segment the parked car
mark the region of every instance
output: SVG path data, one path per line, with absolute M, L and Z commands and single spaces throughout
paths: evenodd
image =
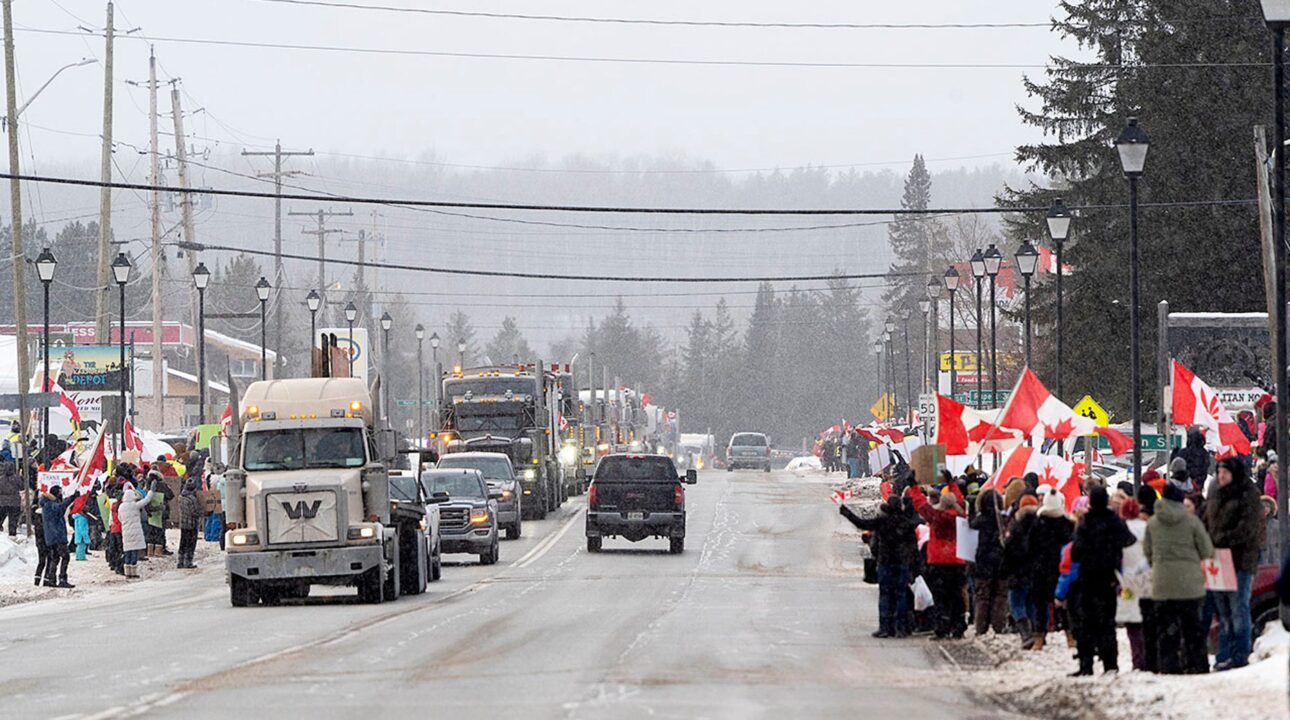
M 732 435 L 727 448 L 726 456 L 728 472 L 740 468 L 759 468 L 766 472 L 771 472 L 771 448 L 767 435 L 756 432 L 737 432 Z
M 438 526 L 442 553 L 466 553 L 479 555 L 480 564 L 491 565 L 499 561 L 499 526 L 496 510 L 496 502 L 501 492 L 489 488 L 481 472 L 472 468 L 438 469 L 424 471 L 421 476 L 422 487 L 433 498 L 440 498 Z
M 635 543 L 647 537 L 669 538 L 671 553 L 683 553 L 686 524 L 684 484 L 697 483 L 697 471 L 689 468 L 684 476 L 679 476 L 672 459 L 664 455 L 618 454 L 604 457 L 599 462 L 588 490 L 588 509 L 586 513 L 587 552 L 600 552 L 604 537 L 622 537 Z
M 498 520 L 508 539 L 518 539 L 522 534 L 522 492 L 510 458 L 503 453 L 485 452 L 463 452 L 445 455 L 438 461 L 437 468 L 443 469 L 470 468 L 479 470 L 488 484 L 498 490 L 497 509 Z

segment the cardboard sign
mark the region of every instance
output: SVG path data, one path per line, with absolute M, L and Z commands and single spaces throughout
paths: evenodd
M 1214 558 L 1201 560 L 1201 564 L 1205 577 L 1205 587 L 1207 591 L 1224 592 L 1233 592 L 1237 590 L 1237 576 L 1230 548 L 1216 548 Z

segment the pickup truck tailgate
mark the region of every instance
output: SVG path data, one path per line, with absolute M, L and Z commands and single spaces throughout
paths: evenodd
M 675 509 L 675 490 L 678 485 L 676 480 L 669 481 L 636 481 L 632 482 L 596 481 L 597 488 L 595 509 L 603 511 L 634 512 L 642 511 L 647 512 L 669 511 Z

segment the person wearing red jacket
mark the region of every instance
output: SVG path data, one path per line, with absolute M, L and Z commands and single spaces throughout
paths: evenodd
M 939 496 L 935 504 L 929 501 L 919 485 L 912 485 L 908 491 L 917 512 L 926 520 L 929 527 L 926 578 L 934 599 L 933 610 L 936 639 L 944 639 L 948 637 L 963 638 L 966 628 L 964 598 L 965 576 L 965 562 L 956 556 L 957 518 L 964 517 L 965 500 L 956 483 L 949 483 Z

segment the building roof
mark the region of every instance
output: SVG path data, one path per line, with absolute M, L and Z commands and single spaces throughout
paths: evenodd
M 250 353 L 259 353 L 261 349 L 260 345 L 248 342 L 208 329 L 206 329 L 205 334 L 207 339 L 216 343 L 227 347 L 241 350 Z M 276 352 L 271 349 L 266 349 L 267 357 L 271 360 L 276 359 Z
M 198 379 L 195 375 L 189 374 L 167 366 L 167 374 L 194 384 L 198 384 Z M 213 380 L 208 379 L 207 384 L 209 388 L 225 394 L 229 394 L 229 389 L 227 385 Z

